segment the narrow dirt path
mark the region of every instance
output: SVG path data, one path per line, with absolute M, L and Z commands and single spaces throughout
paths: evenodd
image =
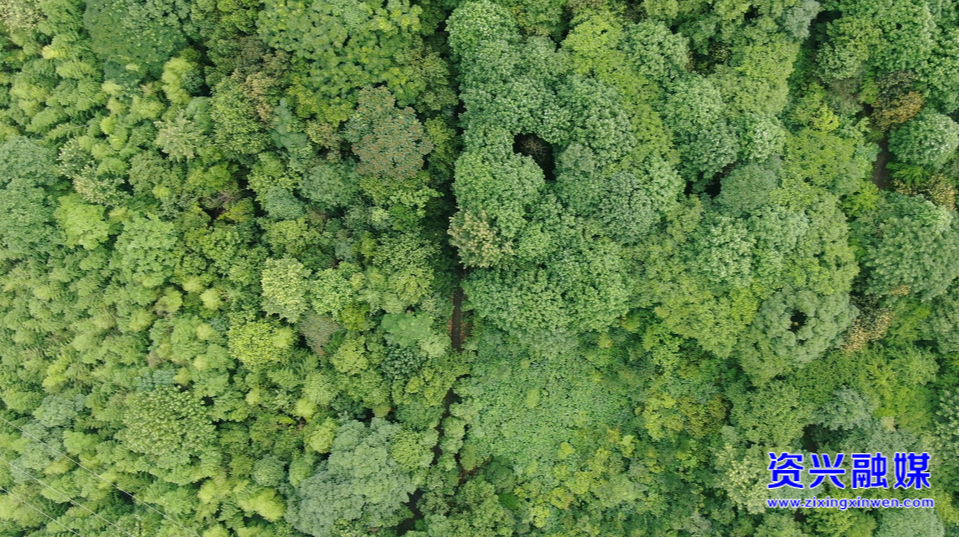
M 880 152 L 877 157 L 874 166 L 872 177 L 872 181 L 879 189 L 883 190 L 888 187 L 890 175 L 887 166 L 889 159 L 888 141 L 885 138 L 879 142 Z
M 464 297 L 462 288 L 457 286 L 453 293 L 452 299 L 453 303 L 453 311 L 451 316 L 449 333 L 453 350 L 458 353 L 462 351 L 462 344 L 467 331 L 463 326 L 462 302 Z M 450 416 L 450 408 L 452 404 L 457 398 L 454 391 L 451 387 L 446 394 L 443 401 L 444 412 L 436 428 L 440 438 L 444 436 L 443 425 L 443 420 Z M 433 448 L 435 464 L 442 454 L 442 451 L 438 444 Z
M 449 332 L 452 347 L 455 352 L 462 352 L 462 342 L 468 334 L 468 328 L 464 330 L 463 322 L 462 305 L 464 297 L 462 288 L 457 286 L 453 293 L 453 311 L 449 323 Z M 404 521 L 397 526 L 397 535 L 401 536 L 414 529 L 417 521 L 422 519 L 424 515 L 417 505 L 424 493 L 423 489 L 416 489 L 405 504 L 411 511 L 412 517 Z M 439 440 L 444 437 L 443 421 L 451 415 L 451 406 L 457 398 L 455 393 L 451 387 L 446 394 L 443 401 L 444 410 L 439 423 L 435 427 Z M 438 442 L 433 448 L 433 465 L 437 462 L 442 455 L 442 450 Z
M 462 345 L 464 337 L 462 308 L 463 296 L 463 291 L 461 287 L 457 287 L 453 294 L 453 310 L 451 320 L 451 327 L 450 331 L 451 343 L 453 349 L 458 352 L 462 350 Z

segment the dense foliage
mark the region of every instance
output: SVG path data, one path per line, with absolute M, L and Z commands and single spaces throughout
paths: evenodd
M 890 537 L 959 535 L 959 58 L 959 2 L 935 0 L 2 0 L 0 15 L 0 537 L 357 537 L 629 536 Z M 804 454 L 929 452 L 932 488 L 769 490 L 769 452 Z M 766 499 L 813 496 L 935 499 L 935 509 L 772 509 Z

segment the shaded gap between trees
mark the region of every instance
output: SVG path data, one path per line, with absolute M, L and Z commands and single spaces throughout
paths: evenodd
M 462 344 L 464 336 L 462 308 L 463 294 L 462 287 L 457 286 L 453 294 L 453 310 L 451 318 L 450 336 L 452 348 L 457 352 L 462 351 Z
M 883 190 L 887 188 L 889 184 L 889 179 L 890 175 L 887 167 L 889 158 L 888 140 L 885 138 L 879 142 L 880 151 L 875 162 L 872 177 L 872 181 L 879 189 Z
M 464 324 L 462 306 L 464 295 L 462 287 L 457 285 L 452 295 L 453 309 L 449 324 L 449 332 L 452 347 L 455 352 L 461 352 L 464 339 L 469 335 L 469 327 Z M 418 503 L 424 494 L 423 489 L 419 488 L 410 495 L 409 499 L 404 505 L 413 513 L 411 517 L 401 522 L 397 527 L 397 535 L 401 536 L 415 529 L 416 523 L 424 518 L 424 513 L 418 508 Z M 432 464 L 436 464 L 442 455 L 440 444 L 445 432 L 442 424 L 451 414 L 451 405 L 459 399 L 459 398 L 451 387 L 444 397 L 443 404 L 444 410 L 439 422 L 435 428 L 438 434 L 437 442 L 432 451 L 434 456 Z
M 806 322 L 807 318 L 806 314 L 799 310 L 795 310 L 791 313 L 790 322 L 790 331 L 794 333 L 798 332 L 799 329 L 803 327 Z
M 544 140 L 534 134 L 519 134 L 514 137 L 513 152 L 519 154 L 531 157 L 542 170 L 546 180 L 551 181 L 555 180 L 555 164 L 552 146 Z

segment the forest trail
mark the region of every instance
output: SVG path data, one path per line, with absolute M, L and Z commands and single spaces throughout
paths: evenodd
M 462 311 L 463 293 L 462 287 L 457 286 L 453 294 L 453 310 L 450 322 L 450 335 L 452 348 L 458 352 L 462 350 L 462 344 L 465 337 L 465 331 L 463 325 Z
M 872 182 L 881 190 L 886 189 L 889 183 L 889 172 L 887 167 L 889 156 L 888 142 L 885 138 L 879 142 L 880 151 L 875 162 L 872 177 Z
M 452 349 L 457 352 L 462 351 L 462 344 L 469 331 L 468 327 L 463 326 L 462 304 L 464 296 L 462 288 L 458 285 L 453 293 L 453 309 L 448 326 Z M 409 498 L 405 504 L 413 516 L 405 520 L 397 526 L 397 534 L 401 536 L 414 529 L 417 521 L 423 519 L 424 515 L 417 505 L 424 493 L 424 489 L 417 489 Z M 444 411 L 440 421 L 435 428 L 438 433 L 438 442 L 433 448 L 433 465 L 439 460 L 442 454 L 439 441 L 444 435 L 443 421 L 451 415 L 451 405 L 456 399 L 456 395 L 452 387 L 446 394 L 443 401 Z

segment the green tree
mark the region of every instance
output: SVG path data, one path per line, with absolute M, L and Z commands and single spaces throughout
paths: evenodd
M 577 143 L 591 150 L 598 166 L 605 166 L 623 159 L 633 148 L 635 143 L 633 138 L 629 136 L 632 128 L 629 118 L 623 110 L 622 100 L 616 90 L 592 78 L 583 77 L 573 74 L 557 90 L 560 105 L 571 115 L 571 131 L 569 135 L 569 143 Z
M 416 487 L 409 473 L 403 470 L 390 454 L 390 446 L 401 429 L 400 425 L 392 424 L 381 418 L 374 418 L 369 426 L 357 421 L 349 421 L 341 425 L 337 430 L 329 458 L 319 463 L 314 474 L 300 482 L 296 489 L 295 500 L 286 513 L 286 520 L 303 532 L 316 537 L 324 537 L 369 531 L 373 527 L 391 526 L 398 523 L 402 505 Z
M 890 537 L 894 536 L 913 537 L 925 536 L 934 537 L 941 537 L 945 535 L 945 531 L 934 510 L 930 509 L 892 509 L 883 511 L 878 528 L 876 532 L 876 537 Z
M 348 264 L 348 266 L 342 266 L 338 269 L 327 269 L 317 273 L 313 286 L 311 303 L 316 314 L 329 315 L 337 316 L 355 298 L 355 292 L 350 283 L 351 269 L 356 268 Z
M 385 87 L 371 88 L 367 87 L 359 92 L 357 108 L 353 116 L 347 124 L 344 138 L 353 143 L 353 151 L 361 159 L 356 171 L 361 175 L 373 175 L 395 180 L 402 180 L 413 176 L 423 165 L 423 157 L 432 150 L 433 144 L 428 140 L 422 125 L 416 117 L 412 108 L 399 109 L 395 107 L 395 99 Z
M 938 106 L 942 111 L 950 113 L 959 107 L 959 99 L 957 99 L 957 90 L 959 90 L 959 81 L 952 75 L 959 66 L 959 30 L 940 24 L 940 31 L 936 38 L 936 45 L 927 62 L 919 69 L 918 78 L 926 84 L 927 88 L 925 98 Z
M 123 420 L 125 428 L 117 436 L 129 449 L 149 456 L 164 467 L 187 463 L 190 457 L 198 455 L 210 446 L 214 438 L 214 428 L 203 405 L 192 393 L 180 390 L 172 386 L 159 386 L 148 391 L 136 392 L 127 397 Z
M 298 60 L 300 81 L 294 88 L 302 97 L 298 105 L 300 112 L 317 114 L 321 122 L 338 123 L 347 119 L 355 101 L 355 89 L 385 83 L 405 106 L 426 88 L 424 77 L 405 77 L 413 60 L 422 9 L 403 0 L 364 2 L 353 0 L 340 4 L 332 4 L 318 0 L 307 2 L 299 0 L 270 0 L 256 18 L 258 34 L 267 45 L 293 53 Z
M 808 37 L 810 24 L 820 11 L 821 7 L 820 3 L 815 0 L 803 0 L 798 4 L 792 6 L 784 11 L 778 20 L 785 31 L 793 40 L 802 41 Z
M 680 170 L 687 180 L 694 180 L 700 177 L 711 178 L 734 160 L 739 152 L 739 146 L 737 138 L 725 115 L 725 104 L 719 90 L 707 79 L 690 74 L 676 83 L 673 87 L 662 108 L 664 124 L 672 130 L 676 147 L 682 157 Z
M 875 408 L 874 402 L 867 399 L 853 389 L 846 387 L 842 387 L 834 393 L 833 398 L 823 407 L 818 412 L 818 420 L 823 426 L 835 431 L 844 430 L 850 430 L 868 425 L 872 419 L 872 413 Z
M 174 119 L 162 122 L 157 122 L 158 133 L 155 143 L 161 150 L 175 160 L 188 160 L 194 158 L 207 139 L 200 127 L 194 122 L 188 119 L 182 111 Z
M 720 90 L 731 111 L 746 113 L 779 115 L 787 104 L 789 90 L 788 81 L 799 52 L 800 43 L 784 38 L 772 17 L 759 17 L 753 25 L 744 27 L 732 37 L 727 38 L 729 45 L 728 61 L 716 64 L 710 78 Z
M 57 395 L 49 395 L 44 398 L 40 405 L 33 413 L 38 422 L 47 427 L 63 427 L 71 425 L 74 420 L 83 409 L 83 396 L 78 396 L 73 398 Z
M 639 22 L 628 29 L 625 35 L 625 49 L 630 60 L 635 63 L 639 73 L 662 84 L 668 84 L 677 80 L 685 73 L 688 62 L 689 54 L 687 41 L 682 34 L 673 34 L 665 24 L 657 21 L 648 20 Z
M 65 236 L 65 243 L 69 246 L 81 246 L 88 250 L 92 249 L 109 239 L 111 226 L 104 218 L 104 207 L 84 203 L 77 195 L 70 195 L 60 198 L 59 206 L 54 212 L 54 217 Z
M 355 167 L 345 163 L 336 164 L 328 163 L 320 163 L 308 170 L 301 178 L 298 186 L 298 190 L 302 196 L 313 203 L 319 210 L 327 212 L 352 206 L 357 202 L 359 191 L 359 179 Z
M 266 313 L 278 315 L 290 323 L 296 323 L 307 308 L 308 279 L 312 271 L 308 270 L 298 260 L 287 258 L 281 259 L 267 259 L 263 271 L 261 282 L 263 292 L 263 308 Z
M 447 30 L 450 36 L 449 43 L 455 59 L 466 60 L 462 63 L 467 64 L 480 53 L 485 42 L 496 39 L 504 39 L 508 42 L 519 39 L 519 31 L 515 20 L 505 6 L 485 0 L 466 2 L 452 13 L 447 22 Z
M 266 149 L 268 142 L 265 130 L 258 120 L 252 102 L 240 85 L 231 78 L 225 78 L 214 87 L 211 105 L 210 116 L 215 126 L 215 141 L 227 155 L 255 155 Z
M 621 171 L 608 175 L 601 172 L 601 166 L 590 151 L 577 143 L 569 145 L 559 158 L 556 192 L 567 205 L 579 215 L 594 219 L 603 225 L 611 237 L 626 243 L 639 242 L 662 217 L 665 213 L 674 208 L 683 185 L 682 179 L 668 163 L 656 156 L 650 156 L 634 169 Z
M 478 215 L 468 210 L 457 212 L 451 219 L 449 233 L 451 237 L 450 243 L 457 248 L 459 258 L 464 265 L 483 268 L 495 265 L 502 261 L 513 252 L 511 245 L 501 240 L 496 229 L 491 225 L 485 211 L 481 211 Z
M 258 197 L 261 201 L 264 209 L 266 210 L 270 217 L 279 220 L 295 220 L 303 217 L 305 212 L 302 202 L 289 190 L 283 186 L 273 186 L 260 193 Z
M 865 537 L 873 535 L 876 527 L 876 522 L 875 518 L 862 512 L 850 509 L 846 510 L 823 510 L 815 512 L 807 519 L 806 530 L 814 535 L 847 535 L 851 537 Z
M 196 54 L 192 49 L 187 49 L 179 56 L 171 59 L 165 63 L 161 79 L 163 83 L 163 90 L 169 102 L 175 106 L 187 106 L 191 99 L 191 94 L 196 94 L 203 82 L 199 65 L 190 59 Z
M 433 288 L 439 252 L 436 244 L 430 242 L 421 233 L 389 233 L 379 238 L 371 257 L 372 264 L 365 271 L 366 288 L 363 293 L 365 299 L 374 310 L 381 309 L 389 313 L 399 313 L 416 304 L 427 297 Z
M 527 211 L 540 200 L 538 194 L 545 185 L 545 179 L 542 170 L 531 158 L 513 154 L 502 160 L 495 158 L 491 155 L 475 152 L 465 152 L 458 160 L 456 166 L 456 180 L 453 187 L 462 210 L 485 211 L 503 241 L 508 241 L 516 237 L 525 224 Z
M 521 264 L 506 264 L 500 268 L 475 270 L 464 284 L 464 289 L 479 313 L 502 329 L 519 333 L 538 330 L 601 330 L 625 313 L 628 294 L 626 288 L 625 269 L 620 246 L 600 234 L 599 227 L 560 215 L 557 203 L 542 204 L 540 219 L 535 220 L 519 238 L 516 252 Z
M 697 253 L 690 239 L 694 234 L 704 238 L 710 233 L 707 229 L 699 230 L 700 226 L 705 224 L 702 205 L 696 197 L 667 214 L 665 229 L 659 231 L 649 239 L 639 282 L 646 282 L 634 288 L 640 305 L 651 308 L 670 330 L 677 334 L 696 339 L 703 348 L 720 356 L 728 356 L 736 342 L 738 335 L 752 320 L 758 306 L 758 298 L 747 288 L 714 288 L 695 263 L 690 265 L 690 260 L 697 261 Z M 730 223 L 731 236 L 714 238 L 718 244 L 735 238 L 741 225 Z M 753 265 L 751 260 L 737 260 L 740 268 Z M 726 254 L 720 247 L 715 253 L 718 258 Z M 716 266 L 714 271 L 719 275 L 725 268 Z M 756 240 L 752 237 L 739 237 L 749 241 Z
M 797 388 L 781 381 L 773 381 L 754 391 L 736 394 L 732 397 L 733 405 L 730 418 L 732 423 L 741 431 L 745 440 L 752 443 L 770 446 L 788 446 L 803 436 L 803 429 L 811 419 L 813 410 L 808 402 L 804 400 Z
M 456 509 L 447 515 L 432 515 L 427 518 L 428 528 L 426 535 L 431 537 L 450 536 L 468 536 L 486 537 L 509 536 L 514 534 L 513 528 L 515 518 L 497 494 L 494 486 L 481 478 L 474 478 L 463 485 L 454 498 Z
M 901 161 L 908 164 L 933 167 L 941 165 L 954 154 L 959 144 L 959 125 L 946 115 L 925 111 L 892 132 L 889 138 L 890 151 Z
M 119 271 L 124 280 L 150 288 L 158 287 L 172 276 L 183 254 L 179 247 L 180 237 L 176 223 L 162 220 L 154 217 L 135 216 L 124 223 L 122 232 L 117 237 L 110 265 Z
M 716 199 L 725 212 L 731 215 L 737 215 L 754 213 L 766 204 L 770 192 L 778 186 L 778 178 L 776 172 L 768 167 L 755 164 L 749 164 L 744 166 L 737 167 L 721 179 L 721 189 L 720 194 Z
M 43 13 L 39 6 L 39 2 L 32 0 L 21 1 L 13 0 L 6 0 L 0 6 L 0 19 L 8 29 L 12 31 L 25 30 L 30 30 L 36 27 L 38 23 L 43 20 Z
M 803 367 L 806 363 L 819 357 L 832 346 L 837 344 L 839 336 L 846 330 L 858 311 L 849 304 L 848 294 L 821 296 L 807 289 L 786 288 L 767 299 L 760 307 L 752 324 L 742 335 L 737 350 L 742 367 L 758 384 L 797 367 Z
M 823 45 L 818 61 L 824 77 L 828 79 L 841 79 L 859 76 L 866 72 L 887 72 L 913 69 L 923 64 L 933 49 L 936 32 L 935 21 L 925 2 L 898 2 L 887 0 L 871 2 L 861 0 L 837 3 L 842 16 L 827 25 L 828 42 Z
M 935 341 L 941 351 L 950 353 L 959 351 L 959 312 L 959 299 L 956 295 L 956 286 L 951 284 L 947 291 L 934 300 L 931 314 L 927 322 L 922 325 L 923 334 Z
M 572 338 L 555 339 L 545 345 L 551 349 L 545 354 L 530 354 L 517 345 L 515 339 L 503 341 L 502 334 L 496 334 L 494 338 L 484 339 L 480 352 L 480 359 L 458 391 L 467 402 L 458 412 L 468 424 L 466 443 L 481 458 L 492 456 L 507 458 L 519 475 L 548 475 L 555 463 L 563 464 L 568 468 L 576 467 L 601 445 L 607 424 L 615 428 L 628 406 L 627 386 L 614 380 L 617 374 L 614 368 L 605 368 L 582 358 L 583 348 L 578 348 Z
M 839 196 L 851 194 L 858 188 L 861 179 L 868 177 L 872 169 L 867 146 L 856 136 L 844 136 L 816 129 L 803 129 L 799 133 L 788 135 L 786 139 L 786 153 L 781 172 L 784 180 L 801 180 L 822 187 Z
M 804 533 L 796 522 L 793 516 L 785 514 L 769 513 L 764 516 L 761 523 L 756 532 L 756 537 L 808 537 L 808 534 Z
M 142 77 L 147 74 L 158 76 L 165 62 L 180 48 L 186 45 L 186 39 L 181 30 L 179 20 L 156 3 L 152 6 L 123 0 L 96 0 L 86 4 L 86 9 L 83 15 L 83 23 L 91 38 L 90 47 L 105 60 L 121 66 L 128 66 Z
M 232 325 L 229 330 L 229 349 L 232 356 L 251 369 L 255 369 L 273 363 L 282 363 L 289 358 L 294 339 L 294 332 L 289 328 L 279 326 L 277 322 L 257 321 L 250 321 Z
M 959 254 L 959 231 L 954 212 L 936 206 L 920 197 L 891 193 L 876 212 L 856 222 L 856 226 L 863 239 L 864 254 L 862 262 L 868 291 L 875 294 L 912 294 L 922 299 L 927 300 L 943 293 L 959 273 L 957 258 Z
M 50 223 L 53 219 L 53 209 L 45 191 L 54 185 L 56 180 L 53 151 L 20 136 L 7 139 L 0 147 L 0 224 L 0 244 L 4 245 L 0 258 L 7 259 L 19 259 L 43 253 L 50 250 L 51 228 Z

